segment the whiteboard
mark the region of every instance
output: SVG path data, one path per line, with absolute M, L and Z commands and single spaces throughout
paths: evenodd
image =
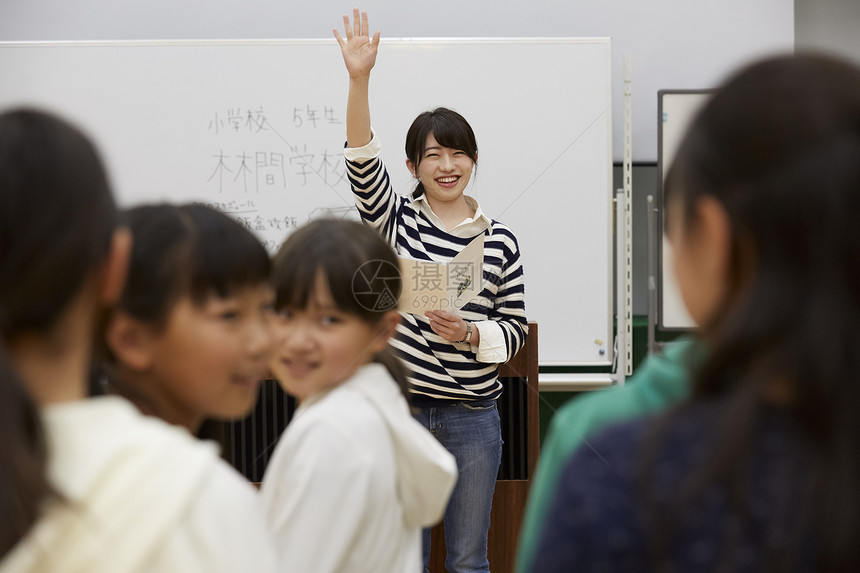
M 669 168 L 688 128 L 697 113 L 713 94 L 713 90 L 659 90 L 658 95 L 658 165 L 661 213 L 665 217 L 665 206 L 662 200 L 662 190 Z M 665 225 L 661 224 L 659 234 L 661 238 L 660 260 L 659 315 L 659 327 L 668 330 L 690 330 L 696 327 L 683 302 L 672 268 L 672 252 L 663 231 Z
M 82 126 L 95 138 L 106 159 L 121 205 L 160 200 L 205 202 L 233 214 L 257 233 L 274 250 L 294 228 L 319 215 L 356 217 L 343 163 L 344 119 L 348 80 L 339 49 L 333 40 L 264 40 L 0 43 L 0 68 L 7 80 L 0 85 L 0 106 L 26 104 L 52 108 Z M 541 324 L 540 350 L 541 364 L 608 364 L 612 355 L 611 304 L 611 52 L 608 38 L 481 39 L 383 39 L 371 84 L 372 117 L 396 191 L 412 191 L 403 148 L 407 127 L 420 111 L 444 104 L 469 118 L 478 138 L 479 164 L 468 193 L 478 199 L 487 214 L 511 227 L 520 241 L 525 272 L 527 317 Z

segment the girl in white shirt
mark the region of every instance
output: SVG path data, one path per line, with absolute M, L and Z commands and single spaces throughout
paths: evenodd
M 87 138 L 72 126 L 52 116 L 32 110 L 16 110 L 0 115 L 0 394 L 0 484 L 0 570 L 4 572 L 77 573 L 274 571 L 274 561 L 252 490 L 237 475 L 222 468 L 215 452 L 178 428 L 141 415 L 123 399 L 116 397 L 84 399 L 98 321 L 106 307 L 116 302 L 122 290 L 131 244 L 130 233 L 119 226 L 116 207 L 98 154 Z
M 275 260 L 273 279 L 279 316 L 275 330 L 276 346 L 270 367 L 285 390 L 301 402 L 293 420 L 280 439 L 263 480 L 262 495 L 283 571 L 322 572 L 418 572 L 422 567 L 420 530 L 440 520 L 457 477 L 454 458 L 412 417 L 405 396 L 405 377 L 399 361 L 386 349 L 400 319 L 396 306 L 402 288 L 397 257 L 387 243 L 368 227 L 353 221 L 319 220 L 294 232 L 282 247 Z

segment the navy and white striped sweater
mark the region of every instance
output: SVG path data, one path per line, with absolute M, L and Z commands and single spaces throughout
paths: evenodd
M 422 315 L 403 314 L 403 319 L 391 344 L 397 353 L 409 366 L 414 402 L 419 405 L 430 405 L 436 401 L 497 399 L 503 387 L 498 379 L 498 363 L 477 362 L 475 351 L 469 343 L 450 343 L 432 331 L 427 318 Z M 386 169 L 380 157 L 364 161 L 347 161 L 348 174 L 357 206 L 363 221 L 378 231 L 394 248 L 399 255 L 421 260 L 448 262 L 476 237 L 457 237 L 435 226 L 419 211 L 410 198 L 395 194 Z M 525 312 L 523 272 L 517 240 L 511 230 L 494 219 L 490 228 L 484 232 L 483 287 L 477 298 L 457 312 L 465 320 L 474 322 L 492 320 L 501 327 L 507 354 L 502 362 L 509 360 L 523 347 L 528 328 Z

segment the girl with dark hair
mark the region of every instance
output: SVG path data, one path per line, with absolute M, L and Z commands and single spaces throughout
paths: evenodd
M 533 571 L 860 571 L 860 416 L 860 334 L 860 231 L 855 217 L 860 210 L 860 68 L 825 56 L 802 55 L 773 58 L 750 66 L 729 80 L 697 116 L 679 149 L 665 186 L 666 229 L 674 254 L 675 269 L 684 302 L 700 328 L 709 353 L 694 374 L 691 398 L 657 421 L 640 421 L 610 429 L 573 457 L 562 478 L 533 565 Z
M 464 194 L 478 160 L 477 144 L 471 127 L 461 115 L 445 107 L 419 114 L 408 131 L 406 141 L 406 165 L 418 183 L 411 197 L 395 195 L 380 156 L 380 143 L 371 126 L 368 91 L 371 70 L 375 65 L 380 33 L 370 37 L 366 14 L 355 10 L 352 23 L 344 16 L 346 39 L 334 30 L 350 77 L 347 110 L 347 148 L 344 153 L 356 204 L 363 221 L 377 231 L 405 258 L 448 263 L 477 237 L 484 236 L 483 270 L 474 279 L 481 287 L 477 297 L 456 311 L 436 310 L 423 315 L 405 314 L 391 345 L 410 370 L 409 380 L 417 417 L 457 459 L 460 475 L 444 519 L 448 571 L 488 571 L 487 542 L 493 493 L 501 459 L 502 441 L 496 402 L 503 389 L 498 377 L 498 365 L 512 359 L 523 346 L 528 328 L 525 312 L 523 272 L 517 239 L 509 228 L 485 215 L 475 199 Z M 430 552 L 430 529 L 424 532 L 424 563 L 427 570 Z
M 134 236 L 127 286 L 109 322 L 106 336 L 112 363 L 107 381 L 110 389 L 132 400 L 144 413 L 153 414 L 196 433 L 205 419 L 232 420 L 246 416 L 255 404 L 259 382 L 267 376 L 273 294 L 268 283 L 271 263 L 263 244 L 247 229 L 227 215 L 207 206 L 158 204 L 135 207 L 123 215 Z
M 363 573 L 416 571 L 421 565 L 420 529 L 440 520 L 457 476 L 454 458 L 411 416 L 405 393 L 406 378 L 399 360 L 391 355 L 387 345 L 400 319 L 396 306 L 402 287 L 395 253 L 375 232 L 358 222 L 320 219 L 292 233 L 276 256 L 272 282 L 276 291 L 277 345 L 270 367 L 284 390 L 299 399 L 300 406 L 278 443 L 263 480 L 262 494 L 283 571 Z
M 0 114 L 0 405 L 3 442 L 0 459 L 0 571 L 79 572 L 93 573 L 154 571 L 175 572 L 274 570 L 270 544 L 238 547 L 235 539 L 256 534 L 265 539 L 262 521 L 248 519 L 248 506 L 256 500 L 241 479 L 220 469 L 216 453 L 181 430 L 140 414 L 121 397 L 85 398 L 97 326 L 106 307 L 116 302 L 122 291 L 131 244 L 130 232 L 120 227 L 115 205 L 99 155 L 85 136 L 68 124 L 43 112 L 20 110 Z

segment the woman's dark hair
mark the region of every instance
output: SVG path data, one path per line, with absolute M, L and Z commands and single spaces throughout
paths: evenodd
M 415 166 L 416 172 L 425 152 L 427 136 L 433 134 L 437 142 L 442 146 L 466 152 L 476 164 L 478 151 L 475 136 L 471 127 L 464 117 L 455 111 L 442 107 L 438 107 L 431 111 L 424 112 L 417 116 L 411 125 L 407 133 L 405 147 L 406 156 Z M 413 193 L 413 198 L 419 198 L 425 191 L 420 179 Z
M 318 219 L 293 232 L 280 249 L 275 258 L 272 280 L 276 295 L 276 309 L 305 309 L 312 303 L 318 277 L 321 273 L 327 282 L 334 302 L 338 309 L 371 324 L 378 324 L 387 311 L 396 309 L 402 290 L 402 282 L 397 254 L 374 230 L 356 221 L 328 219 Z M 405 367 L 389 348 L 374 355 L 374 361 L 384 364 L 408 399 Z
M 16 335 L 48 333 L 87 281 L 106 259 L 117 223 L 117 211 L 102 163 L 93 145 L 78 129 L 51 115 L 35 110 L 13 110 L 0 115 L 0 333 L 0 432 L 4 444 L 0 451 L 0 556 L 6 554 L 34 525 L 46 499 L 55 494 L 46 475 L 47 453 L 38 409 L 11 361 L 6 346 Z
M 781 502 L 803 509 L 796 531 L 815 535 L 819 571 L 860 571 L 860 415 L 860 238 L 860 70 L 849 63 L 821 55 L 776 57 L 750 66 L 731 78 L 700 111 L 680 146 L 665 187 L 667 209 L 680 209 L 682 225 L 695 229 L 697 201 L 705 196 L 718 200 L 729 216 L 732 239 L 728 292 L 715 319 L 701 326 L 710 353 L 694 377 L 693 401 L 724 397 L 717 419 L 718 442 L 707 462 L 690 476 L 685 492 L 676 499 L 676 506 L 688 504 L 708 486 L 718 481 L 729 485 L 742 525 L 748 514 L 742 497 L 752 460 L 752 436 L 767 402 L 766 388 L 776 382 L 788 384 L 790 401 L 786 408 L 799 423 L 816 459 L 807 495 Z M 777 555 L 790 571 L 799 568 L 795 556 Z

